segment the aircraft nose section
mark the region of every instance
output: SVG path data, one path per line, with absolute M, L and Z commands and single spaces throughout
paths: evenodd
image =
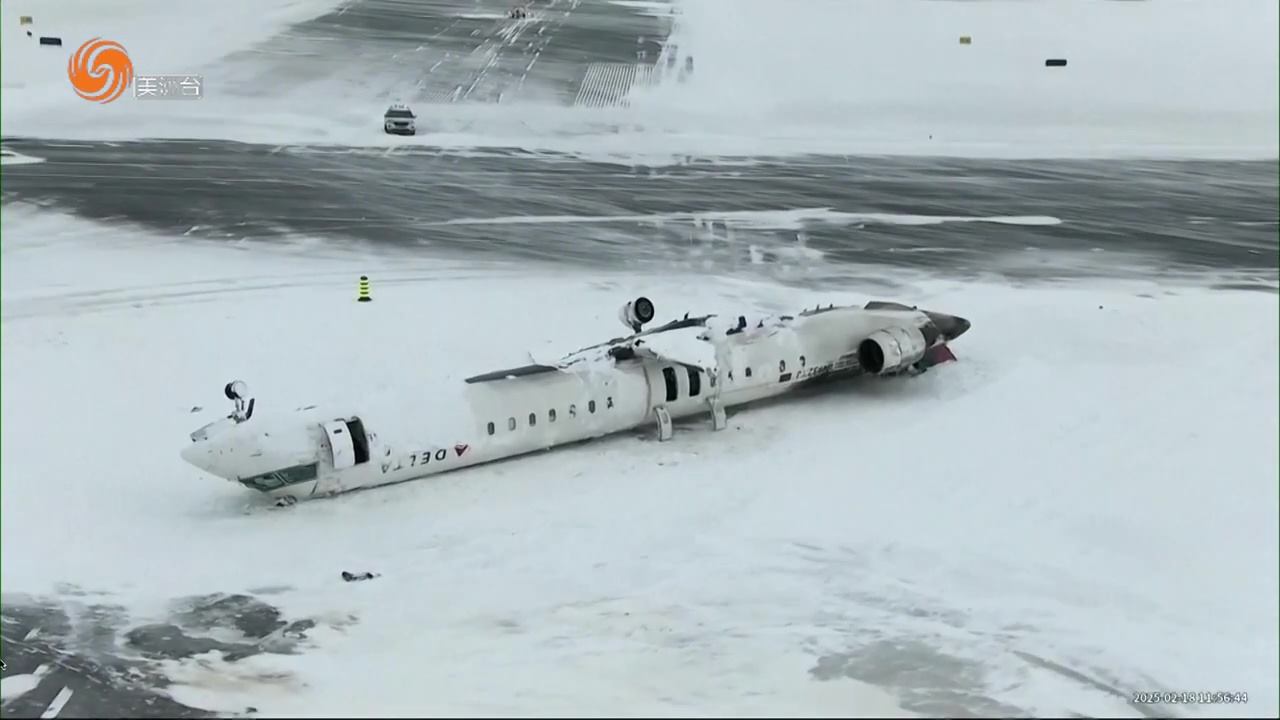
M 180 455 L 185 462 L 199 469 L 216 476 L 225 477 L 222 459 L 223 455 L 223 441 L 219 438 L 213 438 L 193 443 L 182 449 Z
M 970 321 L 962 317 L 933 312 L 925 312 L 933 322 L 940 332 L 949 340 L 953 340 L 962 335 L 970 329 L 971 325 Z

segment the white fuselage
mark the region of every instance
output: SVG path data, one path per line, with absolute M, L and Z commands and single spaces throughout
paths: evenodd
M 872 310 L 838 307 L 778 320 L 727 335 L 723 328 L 688 328 L 704 338 L 688 338 L 709 348 L 715 362 L 682 360 L 674 354 L 642 352 L 625 359 L 585 356 L 553 367 L 468 382 L 451 417 L 432 423 L 436 435 L 419 437 L 394 426 L 398 418 L 361 414 L 333 415 L 319 411 L 288 417 L 283 424 L 258 424 L 257 418 L 215 429 L 182 452 L 187 461 L 211 473 L 274 495 L 304 498 L 400 482 L 655 424 L 665 412 L 672 420 L 704 414 L 711 418 L 717 410 L 788 393 L 810 380 L 856 367 L 859 343 L 884 328 L 920 328 L 930 320 L 919 310 Z M 367 437 L 367 452 L 357 449 L 362 439 Z M 360 425 L 347 423 L 358 416 Z

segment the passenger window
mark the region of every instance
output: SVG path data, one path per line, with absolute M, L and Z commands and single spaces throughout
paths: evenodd
M 487 424 L 487 433 L 490 435 L 494 435 L 496 430 L 495 425 L 492 421 Z
M 517 425 L 515 417 L 510 417 L 508 423 L 508 427 L 510 431 L 514 431 Z
M 668 403 L 676 400 L 678 395 L 678 390 L 675 372 L 673 368 L 669 367 L 664 367 L 662 372 L 664 377 L 666 392 L 665 396 Z
M 606 403 L 606 409 L 610 409 L 614 407 L 614 403 L 611 396 L 607 396 Z
M 745 368 L 745 376 L 749 378 L 752 377 L 752 370 L 750 367 L 746 367 L 748 368 Z
M 530 413 L 528 417 L 528 422 L 531 427 L 536 425 L 537 420 L 536 413 Z
M 555 408 L 549 410 L 548 414 L 550 422 L 555 422 L 557 415 Z
M 594 413 L 596 409 L 596 404 L 594 400 L 589 400 L 588 407 L 589 413 Z
M 569 408 L 569 413 L 570 417 L 576 417 L 576 404 L 570 404 Z
M 697 397 L 700 393 L 700 381 L 701 379 L 699 371 L 694 368 L 691 367 L 687 368 L 689 387 L 689 397 Z

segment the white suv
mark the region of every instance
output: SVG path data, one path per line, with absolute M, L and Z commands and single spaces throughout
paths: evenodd
M 416 117 L 408 106 L 403 104 L 392 104 L 384 115 L 384 130 L 387 134 L 410 135 L 416 135 L 415 121 Z

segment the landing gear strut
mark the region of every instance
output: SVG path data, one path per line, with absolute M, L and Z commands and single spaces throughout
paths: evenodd
M 707 400 L 710 410 L 712 419 L 713 431 L 719 431 L 727 428 L 727 415 L 722 403 L 718 397 L 714 397 Z
M 236 380 L 226 384 L 224 391 L 225 396 L 234 402 L 234 410 L 228 417 L 239 423 L 246 421 L 252 417 L 255 399 L 248 397 L 248 386 L 242 381 Z
M 671 418 L 667 408 L 660 406 L 655 409 L 655 414 L 659 430 L 659 441 L 663 442 L 671 440 L 673 436 L 673 427 Z
M 658 431 L 658 438 L 661 443 L 672 439 L 674 432 L 673 422 L 668 409 L 664 406 L 659 406 L 653 409 Z M 713 431 L 723 431 L 727 426 L 727 415 L 724 407 L 719 397 L 707 398 L 707 403 L 712 422 Z
M 201 442 L 208 439 L 214 434 L 227 428 L 247 421 L 253 416 L 255 402 L 253 398 L 247 397 L 249 392 L 247 386 L 243 381 L 236 380 L 227 383 L 224 387 L 224 395 L 234 403 L 234 409 L 229 415 L 222 419 L 209 423 L 190 434 L 190 439 L 194 442 Z

